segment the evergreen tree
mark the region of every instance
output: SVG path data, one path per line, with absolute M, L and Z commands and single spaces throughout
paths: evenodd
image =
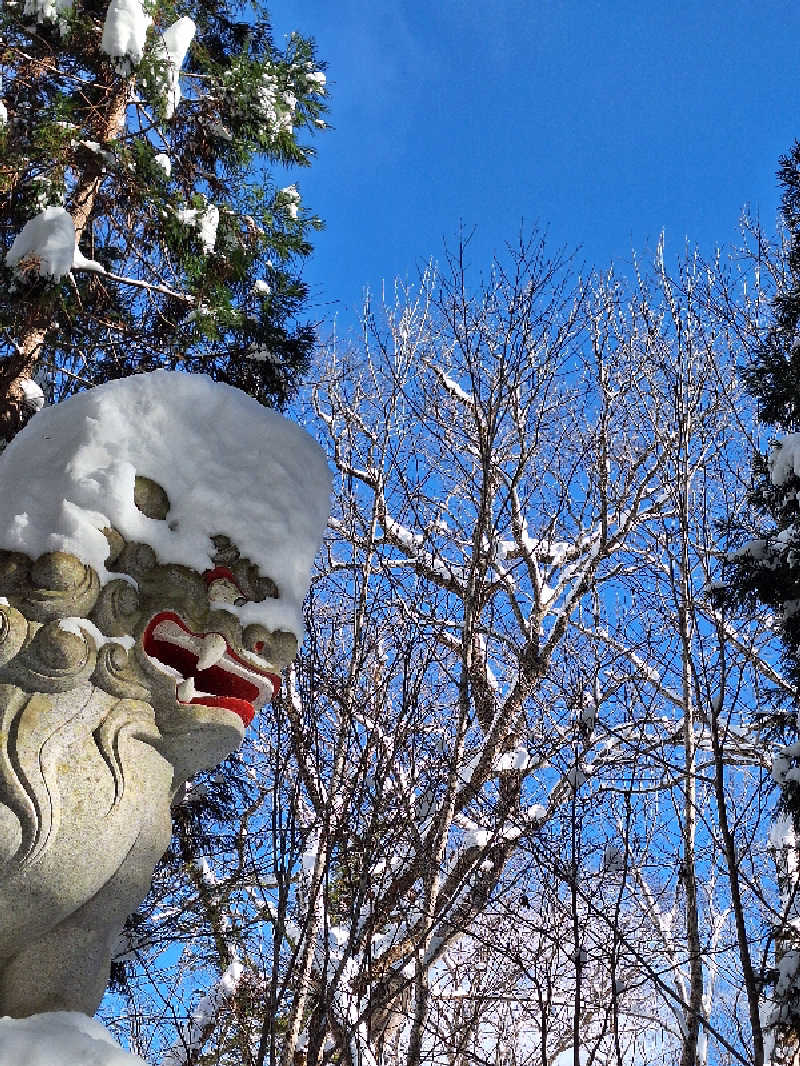
M 777 174 L 782 188 L 781 214 L 787 237 L 786 260 L 787 269 L 782 284 L 773 295 L 772 320 L 751 364 L 745 372 L 747 385 L 751 393 L 759 402 L 761 419 L 789 433 L 800 429 L 800 141 L 794 143 L 791 154 L 781 157 Z
M 42 399 L 33 376 L 58 400 L 74 390 L 158 366 L 201 372 L 244 389 L 266 404 L 283 404 L 305 369 L 313 338 L 312 326 L 297 319 L 308 295 L 298 268 L 310 251 L 309 234 L 322 224 L 304 209 L 295 184 L 281 188 L 273 173 L 278 164 L 307 165 L 314 153 L 301 139 L 302 131 L 325 127 L 325 76 L 319 68 L 312 41 L 293 33 L 282 51 L 274 45 L 264 7 L 231 0 L 85 0 L 6 0 L 0 12 L 0 437 L 11 438 Z
M 776 282 L 766 323 L 749 330 L 753 339 L 749 362 L 742 370 L 747 389 L 757 401 L 761 420 L 776 431 L 766 454 L 758 455 L 753 464 L 749 515 L 732 517 L 731 530 L 742 544 L 730 558 L 728 600 L 738 606 L 760 602 L 774 609 L 783 645 L 785 669 L 795 684 L 800 686 L 800 579 L 800 434 L 800 238 L 800 142 L 796 142 L 790 154 L 781 158 L 778 175 L 782 189 L 782 213 L 785 230 L 785 246 L 781 252 L 781 269 L 771 271 Z
M 769 692 L 760 723 L 762 738 L 772 752 L 772 777 L 781 790 L 771 841 L 776 860 L 782 912 L 775 929 L 775 966 L 771 976 L 775 1006 L 766 1026 L 774 1030 L 776 1062 L 796 1061 L 800 1039 L 800 938 L 797 931 L 800 914 L 800 882 L 797 875 L 796 847 L 800 836 L 800 626 L 800 143 L 796 141 L 790 154 L 781 158 L 778 175 L 782 191 L 783 244 L 769 273 L 775 282 L 768 319 L 764 325 L 757 320 L 748 331 L 754 340 L 750 361 L 742 372 L 749 392 L 758 402 L 760 419 L 776 431 L 766 453 L 757 455 L 753 463 L 749 514 L 732 516 L 728 528 L 740 546 L 728 556 L 728 582 L 721 601 L 740 613 L 764 604 L 773 611 L 774 627 L 780 638 L 783 670 L 796 689 L 793 701 L 782 691 Z M 764 247 L 759 233 L 759 254 Z

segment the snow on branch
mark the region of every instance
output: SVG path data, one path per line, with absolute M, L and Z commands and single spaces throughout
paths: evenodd
M 432 368 L 440 382 L 451 397 L 452 397 L 459 403 L 470 408 L 474 414 L 478 414 L 478 408 L 473 394 L 467 392 L 452 378 L 447 374 L 438 365 L 433 364 Z
M 50 206 L 27 222 L 14 240 L 6 256 L 6 262 L 20 278 L 28 278 L 33 276 L 50 277 L 57 281 L 69 273 L 74 267 L 104 273 L 103 267 L 93 260 L 86 259 L 77 248 L 75 227 L 71 216 L 63 207 Z
M 298 683 L 296 665 L 291 665 L 288 676 L 286 707 L 290 723 L 295 739 L 295 751 L 298 759 L 301 776 L 317 815 L 321 814 L 327 802 L 327 792 L 313 759 L 311 750 L 305 739 L 304 716 Z
M 233 960 L 208 993 L 201 997 L 191 1015 L 178 1043 L 165 1053 L 161 1060 L 160 1066 L 191 1066 L 215 1027 L 220 1013 L 235 995 L 243 973 L 243 965 L 237 960 Z
M 423 547 L 425 539 L 424 535 L 415 533 L 392 518 L 387 509 L 382 497 L 378 497 L 378 520 L 383 528 L 383 537 L 374 539 L 374 547 L 384 543 L 400 550 L 418 575 L 462 598 L 466 595 L 465 586 L 466 578 L 463 567 L 446 561 Z M 368 547 L 366 542 L 358 546 Z M 358 544 L 358 538 L 353 538 L 354 542 Z

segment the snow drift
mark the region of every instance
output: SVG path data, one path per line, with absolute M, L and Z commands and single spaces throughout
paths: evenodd
M 48 1012 L 22 1019 L 0 1018 L 0 1066 L 147 1066 L 143 1059 L 123 1050 L 98 1021 L 76 1012 Z

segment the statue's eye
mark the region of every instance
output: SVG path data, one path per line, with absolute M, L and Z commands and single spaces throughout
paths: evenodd
M 239 587 L 232 572 L 226 567 L 219 566 L 210 571 L 206 572 L 203 576 L 207 586 L 210 600 L 240 606 L 249 601 Z
M 238 601 L 242 599 L 241 595 L 236 586 L 225 580 L 219 580 L 212 582 L 209 586 L 209 598 L 214 601 L 236 605 Z

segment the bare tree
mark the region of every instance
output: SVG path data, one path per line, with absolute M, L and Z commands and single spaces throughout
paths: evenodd
M 625 832 L 610 802 L 580 830 L 587 839 L 619 836 L 630 867 L 625 907 L 637 907 L 662 947 L 650 984 L 675 1017 L 683 1064 L 707 1061 L 709 1039 L 743 1062 L 762 1056 L 759 1006 L 764 948 L 776 899 L 754 875 L 767 847 L 770 754 L 752 733 L 761 684 L 781 684 L 769 630 L 731 626 L 714 602 L 722 551 L 715 523 L 742 502 L 752 437 L 735 370 L 737 339 L 721 311 L 735 281 L 721 265 L 688 258 L 673 282 L 659 257 L 650 273 L 627 284 L 612 275 L 569 287 L 561 267 L 535 242 L 517 248 L 507 269 L 497 263 L 477 293 L 469 292 L 462 249 L 444 277 L 430 273 L 377 314 L 366 308 L 363 340 L 356 350 L 334 346 L 311 407 L 326 425 L 342 488 L 332 525 L 344 545 L 329 560 L 347 582 L 357 572 L 366 612 L 392 604 L 391 632 L 372 641 L 385 657 L 385 736 L 396 739 L 398 719 L 413 720 L 406 685 L 399 705 L 391 690 L 393 671 L 404 659 L 392 639 L 411 630 L 429 657 L 423 683 L 410 691 L 436 692 L 424 721 L 446 737 L 434 790 L 428 763 L 424 787 L 437 796 L 431 826 L 423 822 L 409 871 L 385 883 L 364 927 L 373 937 L 393 915 L 389 907 L 412 887 L 420 906 L 389 954 L 396 968 L 416 957 L 407 1061 L 420 1061 L 430 1007 L 430 976 L 439 958 L 475 920 L 520 841 L 575 802 L 578 791 L 611 797 L 636 792 L 636 818 Z M 722 951 L 741 971 L 751 1035 L 746 1041 L 717 979 Z M 573 958 L 581 958 L 580 908 L 592 902 L 572 876 Z M 576 967 L 572 1022 L 577 1056 L 582 1012 L 581 971 Z M 368 671 L 354 670 L 347 680 L 358 705 L 365 706 Z M 577 869 L 577 839 L 563 845 L 554 866 Z M 655 857 L 661 867 L 655 887 L 645 871 Z M 371 952 L 371 973 L 384 973 L 379 952 Z M 403 786 L 421 792 L 412 770 Z M 663 806 L 656 823 L 647 796 Z M 391 1000 L 397 977 L 381 990 Z M 374 1023 L 377 995 L 365 1011 Z
M 146 986 L 129 983 L 133 1015 L 159 1016 L 163 1063 L 293 1064 L 543 1063 L 649 1061 L 766 1063 L 761 1016 L 781 893 L 763 871 L 770 860 L 771 752 L 757 730 L 763 689 L 783 686 L 768 625 L 730 620 L 717 597 L 723 549 L 717 524 L 743 500 L 753 431 L 734 368 L 740 339 L 725 308 L 736 299 L 737 276 L 688 256 L 673 280 L 662 261 L 627 282 L 611 274 L 582 280 L 537 237 L 516 247 L 473 288 L 465 250 L 364 315 L 362 337 L 324 350 L 304 415 L 320 428 L 337 474 L 329 534 L 308 605 L 308 640 L 259 736 L 232 769 L 238 796 L 236 832 L 209 837 L 203 805 L 189 791 L 180 810 L 173 856 L 191 875 L 179 892 L 165 870 L 161 928 L 152 916 L 131 935 L 142 962 L 154 958 L 165 931 L 181 929 L 186 953 Z

